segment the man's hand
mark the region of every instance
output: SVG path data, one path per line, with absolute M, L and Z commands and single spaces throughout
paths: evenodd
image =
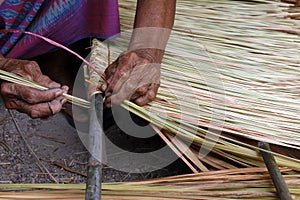
M 16 74 L 29 80 L 33 81 L 50 88 L 50 90 L 42 91 L 28 87 L 22 86 L 17 84 L 6 82 L 1 82 L 1 92 L 4 98 L 6 107 L 9 109 L 15 109 L 19 111 L 27 114 L 33 118 L 47 118 L 52 116 L 57 113 L 61 110 L 63 105 L 67 100 L 61 95 L 67 92 L 68 88 L 67 86 L 60 87 L 61 85 L 53 81 L 47 76 L 43 75 L 37 63 L 32 61 L 13 59 L 8 59 L 2 58 L 0 61 L 0 69 Z
M 141 106 L 146 104 L 154 100 L 156 96 L 160 83 L 160 64 L 156 63 L 155 58 L 146 50 L 138 50 L 134 51 L 128 51 L 120 55 L 118 59 L 109 66 L 105 71 L 105 76 L 107 80 L 107 84 L 103 83 L 100 88 L 102 92 L 104 92 L 106 97 L 105 104 L 106 107 L 110 107 L 112 103 L 115 104 L 120 104 L 123 100 L 128 99 L 132 101 Z
M 106 98 L 105 105 L 109 108 L 113 102 L 113 104 L 120 104 L 123 100 L 128 99 L 141 106 L 146 104 L 155 99 L 160 83 L 160 64 L 162 60 L 167 42 L 169 38 L 171 30 L 173 26 L 176 6 L 176 0 L 153 0 L 149 1 L 145 0 L 138 0 L 137 5 L 134 25 L 134 29 L 127 52 L 120 55 L 119 58 L 106 69 L 105 74 L 107 80 L 107 84 L 105 83 L 100 87 L 101 91 L 105 93 Z

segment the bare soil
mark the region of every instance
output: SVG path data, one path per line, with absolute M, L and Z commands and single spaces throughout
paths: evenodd
M 85 183 L 87 178 L 83 175 L 87 173 L 87 162 L 89 154 L 79 138 L 75 129 L 68 123 L 63 114 L 59 113 L 50 120 L 32 119 L 26 115 L 15 111 L 8 112 L 4 105 L 0 96 L 0 183 L 53 183 L 55 182 L 51 176 L 59 183 Z M 181 161 L 178 160 L 170 165 L 161 169 L 146 173 L 134 173 L 117 170 L 110 167 L 105 167 L 103 171 L 103 182 L 115 182 L 137 180 L 141 180 L 190 172 Z M 116 126 L 112 126 L 106 132 L 111 140 L 125 149 L 139 151 L 139 149 L 159 148 L 165 145 L 163 141 L 157 136 L 145 140 L 145 141 L 133 139 L 123 134 L 121 130 Z M 130 160 L 123 159 L 120 156 L 117 160 L 122 165 L 130 165 Z

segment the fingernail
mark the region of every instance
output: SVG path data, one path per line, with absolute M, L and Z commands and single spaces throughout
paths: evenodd
M 62 105 L 66 103 L 67 101 L 67 99 L 65 98 L 61 99 L 60 101 Z
M 106 88 L 107 88 L 107 84 L 105 83 L 104 83 L 100 86 L 100 90 L 103 92 L 105 92 Z
M 57 88 L 61 86 L 59 83 L 53 82 L 49 84 L 49 87 L 52 88 Z
M 63 86 L 62 87 L 62 88 L 66 93 L 69 89 L 69 87 L 65 85 Z
M 62 90 L 58 90 L 55 94 L 55 96 L 56 98 L 62 95 L 63 93 L 63 91 Z

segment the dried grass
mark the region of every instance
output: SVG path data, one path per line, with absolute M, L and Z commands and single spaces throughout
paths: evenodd
M 162 67 L 162 78 L 157 100 L 148 105 L 141 108 L 128 101 L 124 102 L 123 106 L 131 111 L 163 129 L 163 133 L 169 138 L 175 135 L 181 137 L 181 144 L 193 142 L 192 149 L 194 156 L 184 155 L 201 169 L 198 159 L 208 168 L 222 169 L 237 166 L 263 166 L 264 164 L 258 151 L 257 141 L 263 141 L 273 144 L 273 151 L 279 166 L 300 170 L 299 160 L 300 140 L 300 125 L 298 117 L 300 113 L 299 80 L 300 68 L 300 36 L 287 33 L 288 30 L 299 31 L 300 23 L 293 19 L 288 18 L 289 13 L 285 12 L 289 9 L 287 4 L 271 1 L 232 1 L 228 0 L 212 1 L 192 0 L 194 1 L 178 1 L 177 10 L 177 16 L 173 32 L 168 45 Z M 135 1 L 127 0 L 120 3 L 121 22 L 123 30 L 130 29 L 132 25 Z M 103 71 L 107 65 L 107 47 L 98 41 L 94 41 L 92 62 Z M 112 41 L 110 47 L 110 60 L 114 60 L 122 50 Z M 202 147 L 208 149 L 213 147 L 210 157 L 202 157 L 198 150 Z M 119 39 L 119 44 L 126 44 L 126 40 Z M 179 150 L 184 151 L 180 146 L 176 145 Z
M 277 198 L 268 174 L 265 168 L 248 168 L 244 169 L 236 169 L 215 171 L 169 177 L 145 181 L 122 183 L 109 183 L 103 184 L 102 199 L 121 199 L 128 200 L 137 199 L 141 200 L 152 199 L 172 199 L 176 200 L 197 199 L 249 199 L 277 199 Z M 28 184 L 20 185 L 15 185 L 10 184 L 6 185 L 0 185 L 0 198 L 11 199 L 84 199 L 85 185 L 80 184 L 70 185 L 36 184 L 32 185 Z M 299 176 L 294 175 L 284 176 L 294 199 L 300 198 L 300 187 Z M 282 168 L 282 172 L 291 172 L 291 170 Z

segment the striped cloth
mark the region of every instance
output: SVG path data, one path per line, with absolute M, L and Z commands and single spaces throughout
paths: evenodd
M 54 40 L 65 45 L 68 45 L 81 39 L 87 37 L 95 37 L 105 39 L 113 36 L 119 33 L 120 29 L 119 21 L 118 4 L 117 0 L 5 0 L 0 6 L 0 29 L 9 29 L 24 30 L 39 34 Z M 29 59 L 54 49 L 55 47 L 35 37 L 18 33 L 11 34 L 0 34 L 0 53 L 6 57 L 11 58 Z

